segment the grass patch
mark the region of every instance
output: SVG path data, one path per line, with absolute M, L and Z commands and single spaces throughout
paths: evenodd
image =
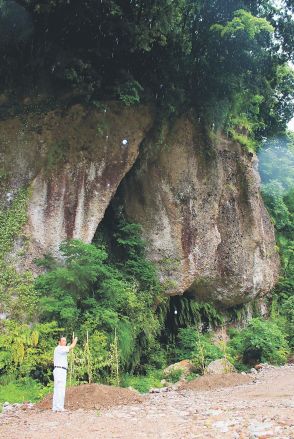
M 159 371 L 153 371 L 149 372 L 146 376 L 141 376 L 131 375 L 127 374 L 122 377 L 122 387 L 131 387 L 135 389 L 141 393 L 146 393 L 152 388 L 160 388 L 164 386 L 160 383 L 163 378 L 162 371 L 158 370 Z
M 21 379 L 17 381 L 13 381 L 6 384 L 0 384 L 0 407 L 4 402 L 15 403 L 36 402 L 42 398 L 43 394 L 43 386 L 39 383 L 31 379 Z

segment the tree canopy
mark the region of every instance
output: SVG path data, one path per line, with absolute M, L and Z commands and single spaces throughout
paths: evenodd
M 90 100 L 109 98 L 119 99 L 128 104 L 137 102 L 141 99 L 158 103 L 157 107 L 171 114 L 191 107 L 211 126 L 243 127 L 257 137 L 283 131 L 293 112 L 293 93 L 294 73 L 287 63 L 294 59 L 293 50 L 294 31 L 293 0 L 277 2 L 270 0 L 188 0 L 85 0 L 0 0 L 0 52 L 2 59 L 0 74 L 1 87 L 6 89 L 48 83 L 77 91 Z

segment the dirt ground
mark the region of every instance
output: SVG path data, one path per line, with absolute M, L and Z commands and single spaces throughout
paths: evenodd
M 129 405 L 143 402 L 143 396 L 128 389 L 98 384 L 87 384 L 69 388 L 66 392 L 65 405 L 66 409 L 71 410 L 83 409 L 85 410 L 94 409 L 98 410 L 105 409 L 121 405 Z M 36 409 L 43 409 L 47 410 L 52 408 L 52 394 L 49 395 L 42 401 L 36 405 Z
M 227 439 L 250 439 L 259 438 L 294 439 L 294 365 L 278 368 L 263 369 L 256 375 L 245 376 L 239 375 L 242 384 L 234 377 L 218 377 L 213 385 L 210 378 L 206 384 L 204 378 L 177 391 L 150 394 L 139 397 L 126 389 L 119 389 L 118 396 L 113 395 L 114 404 L 110 403 L 108 390 L 99 386 L 92 393 L 85 385 L 80 394 L 79 405 L 71 406 L 70 397 L 68 393 L 68 407 L 77 407 L 96 398 L 97 409 L 72 408 L 67 412 L 57 414 L 46 408 L 50 401 L 31 410 L 20 410 L 0 415 L 0 439 L 7 439 L 157 439 Z M 236 386 L 226 387 L 218 387 L 229 384 Z

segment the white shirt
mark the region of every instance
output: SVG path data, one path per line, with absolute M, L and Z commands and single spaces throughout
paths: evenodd
M 61 367 L 67 368 L 68 366 L 67 355 L 69 352 L 69 346 L 61 346 L 59 345 L 55 348 L 54 353 L 54 367 L 58 366 Z

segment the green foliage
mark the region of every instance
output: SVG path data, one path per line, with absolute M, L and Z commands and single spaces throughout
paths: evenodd
M 142 86 L 136 81 L 132 80 L 120 85 L 117 90 L 118 95 L 120 100 L 127 106 L 138 104 L 140 101 L 140 93 L 144 90 Z
M 293 111 L 293 78 L 286 62 L 293 58 L 293 41 L 294 37 L 293 8 L 290 1 L 279 3 L 268 0 L 260 0 L 256 2 L 241 0 L 215 0 L 208 2 L 201 0 L 163 0 L 159 2 L 122 2 L 118 0 L 90 0 L 85 3 L 62 0 L 45 3 L 38 0 L 14 1 L 2 0 L 0 7 L 0 54 L 3 61 L 0 72 L 0 86 L 15 89 L 17 85 L 24 89 L 39 83 L 52 83 L 58 90 L 71 91 L 77 96 L 83 96 L 87 102 L 107 98 L 119 98 L 125 105 L 133 105 L 139 102 L 141 97 L 156 104 L 159 114 L 174 115 L 191 108 L 196 110 L 197 117 L 207 126 L 220 128 L 239 114 L 245 114 L 247 120 L 252 121 L 246 97 L 263 96 L 263 101 L 259 106 L 259 114 L 253 117 L 254 126 L 250 138 L 260 139 L 264 134 L 283 131 Z M 243 109 L 239 112 L 234 108 L 237 100 Z M 245 138 L 240 137 L 241 142 L 246 143 Z
M 260 164 L 261 176 L 263 181 L 262 190 L 263 198 L 271 216 L 276 229 L 276 235 L 282 266 L 281 275 L 279 281 L 274 290 L 271 304 L 272 310 L 275 314 L 275 318 L 284 319 L 284 323 L 281 327 L 286 337 L 290 347 L 293 351 L 293 319 L 294 275 L 294 162 L 293 139 L 293 133 L 288 133 L 288 135 L 274 139 L 266 143 L 264 148 L 260 153 Z
M 6 384 L 1 383 L 0 390 L 0 407 L 1 403 L 8 402 L 12 404 L 14 403 L 33 402 L 37 402 L 43 395 L 43 389 L 40 383 L 30 378 L 21 378 L 16 381 L 12 381 Z
M 51 320 L 55 320 L 64 325 L 73 331 L 79 316 L 79 305 L 89 298 L 89 292 L 97 280 L 111 276 L 112 273 L 103 264 L 107 257 L 107 255 L 105 251 L 94 246 L 78 241 L 73 240 L 62 244 L 60 249 L 63 255 L 67 259 L 65 265 L 57 264 L 54 269 L 40 276 L 36 280 L 36 288 L 41 296 L 40 301 L 41 317 Z M 88 306 L 85 304 L 84 309 Z
M 175 383 L 179 381 L 183 374 L 183 370 L 179 369 L 173 369 L 167 374 L 165 374 L 165 378 L 168 382 Z
M 110 345 L 110 367 L 111 371 L 110 382 L 115 385 L 118 386 L 120 385 L 120 363 L 119 356 L 120 358 L 118 340 L 116 331 L 116 327 L 113 341 Z
M 12 248 L 15 237 L 19 235 L 27 219 L 27 208 L 29 196 L 29 189 L 21 189 L 15 197 L 12 202 L 11 206 L 0 210 L 0 258 L 2 259 Z
M 253 365 L 259 362 L 266 362 L 274 364 L 281 364 L 285 363 L 289 352 L 289 347 L 284 334 L 276 322 L 269 320 L 263 320 L 260 318 L 253 318 L 245 329 L 235 330 L 230 332 L 231 339 L 228 345 L 232 355 L 237 363 L 241 362 L 248 365 Z
M 50 173 L 51 172 L 65 163 L 68 158 L 69 150 L 69 145 L 67 141 L 64 140 L 59 142 L 51 144 L 49 147 L 43 166 L 43 168 L 46 173 Z
M 281 307 L 281 315 L 285 317 L 286 321 L 284 327 L 285 333 L 290 347 L 293 352 L 294 350 L 294 295 L 293 295 L 284 300 Z
M 20 324 L 12 320 L 4 320 L 1 322 L 0 343 L 0 371 L 2 375 L 12 375 L 18 378 L 30 376 L 45 383 L 48 382 L 51 376 L 50 369 L 52 362 L 53 349 L 59 336 L 61 331 L 54 322 L 43 324 L 36 324 L 32 327 L 26 324 Z
M 231 106 L 230 114 L 226 122 L 226 130 L 228 135 L 234 140 L 238 142 L 250 152 L 255 151 L 257 146 L 257 142 L 254 138 L 254 133 L 265 128 L 265 124 L 260 118 L 260 107 L 265 98 L 259 95 L 253 95 L 246 90 L 242 90 L 234 95 L 234 100 Z
M 34 288 L 34 279 L 33 274 L 29 271 L 22 273 L 18 273 L 15 268 L 8 264 L 0 260 L 0 312 L 6 314 L 13 319 L 20 322 L 31 321 L 36 320 L 38 305 L 38 296 Z
M 198 378 L 199 376 L 199 374 L 197 373 L 191 373 L 186 376 L 186 381 L 189 382 L 193 380 Z
M 175 296 L 170 298 L 167 302 L 160 305 L 158 310 L 160 317 L 163 326 L 162 337 L 166 344 L 170 346 L 168 357 L 170 362 L 175 361 L 173 344 L 176 342 L 180 329 L 195 326 L 204 331 L 215 327 L 222 324 L 224 318 L 221 312 L 216 309 L 212 304 L 203 302 L 197 302 L 194 297 L 183 296 L 185 297 Z
M 179 330 L 178 342 L 176 349 L 177 357 L 177 361 L 185 359 L 191 359 L 193 363 L 197 368 L 198 372 L 203 373 L 206 367 L 210 362 L 223 357 L 223 354 L 220 348 L 213 343 L 212 338 L 210 334 L 201 334 L 197 327 L 187 327 Z
M 146 243 L 141 236 L 141 228 L 140 224 L 128 223 L 121 219 L 117 230 L 114 235 L 120 252 L 119 263 L 120 261 L 119 267 L 131 281 L 139 282 L 139 287 L 144 290 L 149 290 L 149 291 L 153 297 L 157 295 L 160 290 L 160 285 L 155 267 L 151 262 L 146 259 L 145 252 Z
M 140 235 L 140 229 L 137 225 L 123 223 L 114 235 L 121 257 L 110 259 L 104 247 L 88 244 L 75 240 L 63 243 L 60 249 L 64 258 L 62 262 L 49 263 L 49 271 L 36 278 L 36 289 L 40 296 L 40 314 L 42 321 L 56 320 L 60 326 L 64 326 L 70 331 L 80 331 L 84 334 L 88 331 L 90 339 L 90 352 L 94 348 L 91 341 L 94 334 L 105 337 L 107 349 L 113 352 L 112 358 L 102 356 L 100 364 L 93 365 L 93 377 L 102 376 L 110 371 L 114 362 L 114 348 L 112 334 L 116 333 L 115 351 L 117 355 L 115 363 L 119 365 L 119 371 L 132 370 L 136 367 L 144 368 L 144 364 L 149 362 L 156 344 L 156 337 L 160 329 L 160 325 L 154 304 L 161 294 L 156 272 L 152 264 L 145 259 L 144 252 L 144 244 Z M 81 356 L 77 348 L 77 358 Z M 79 372 L 79 376 L 85 376 L 83 372 Z M 83 361 L 79 360 L 81 370 Z M 48 266 L 48 257 L 45 262 Z
M 70 352 L 68 361 L 69 365 L 69 385 L 78 384 L 76 383 L 95 382 L 100 381 L 104 373 L 105 369 L 110 367 L 111 362 L 109 350 L 109 343 L 105 333 L 98 331 L 94 331 L 91 336 L 83 334 L 84 342 L 83 339 L 79 339 L 79 342 L 75 349 Z
M 160 383 L 163 378 L 162 371 L 158 370 L 154 370 L 150 369 L 147 374 L 148 375 L 142 376 L 138 376 L 134 375 L 126 374 L 122 377 L 122 387 L 131 387 L 137 390 L 141 393 L 146 393 L 152 388 L 160 388 L 164 386 Z
M 273 32 L 274 28 L 266 19 L 262 18 L 258 18 L 254 16 L 249 12 L 245 10 L 241 9 L 234 12 L 234 18 L 225 25 L 218 24 L 212 25 L 210 29 L 220 33 L 221 37 L 232 38 L 245 35 L 251 40 L 255 38 L 258 33 L 263 32 Z
M 13 245 L 16 238 L 21 237 L 22 230 L 27 220 L 27 211 L 30 189 L 24 188 L 19 190 L 12 201 L 11 205 L 5 208 L 0 209 L 0 312 L 4 313 L 17 320 L 22 321 L 32 318 L 36 315 L 37 301 L 37 297 L 33 283 L 33 274 L 28 271 L 19 274 L 14 267 L 8 256 L 13 249 Z

